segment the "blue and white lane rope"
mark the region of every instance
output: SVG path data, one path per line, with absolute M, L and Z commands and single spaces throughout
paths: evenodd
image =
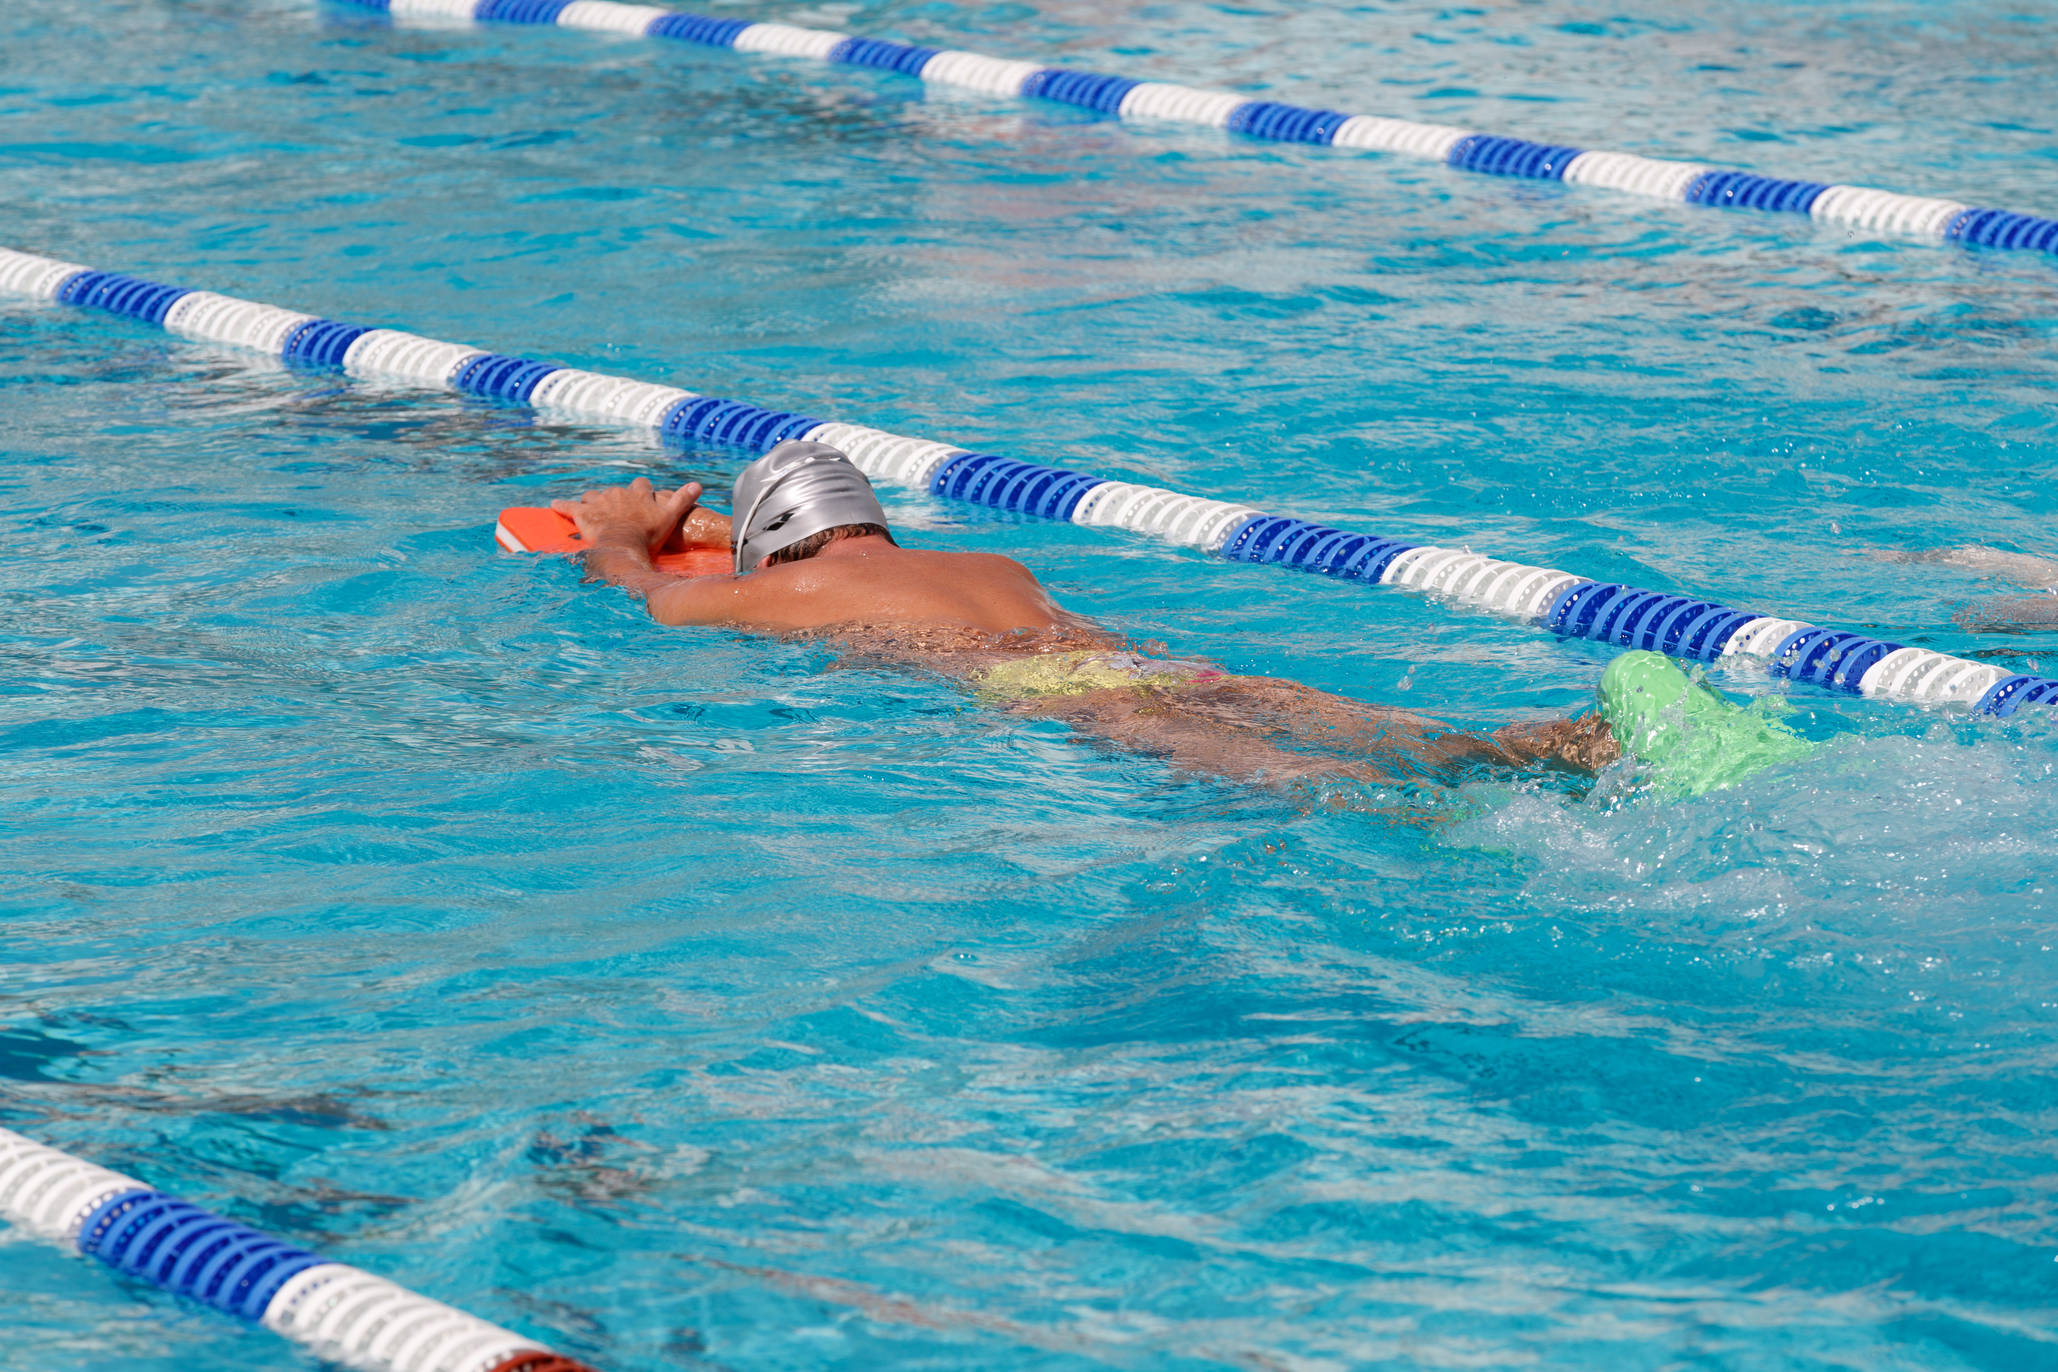
M 706 17 L 605 0 L 344 0 L 403 19 L 554 25 L 877 68 L 999 96 L 1053 100 L 1125 118 L 1158 119 L 1218 127 L 1254 138 L 1402 154 L 1491 175 L 1572 183 L 1687 204 L 1796 214 L 1853 231 L 1980 247 L 2058 252 L 2058 219 L 1858 186 L 1771 177 L 1696 163 L 1544 143 L 1463 128 L 1293 105 L 1226 92 L 1159 83 L 781 24 Z
M 953 499 L 1053 519 L 1128 530 L 1247 562 L 1281 564 L 1344 579 L 1408 587 L 1448 601 L 1541 625 L 1556 634 L 1705 661 L 1734 657 L 1765 658 L 1773 675 L 1867 696 L 1966 706 L 1978 713 L 2009 715 L 2025 703 L 2058 702 L 2058 680 L 2008 673 L 1999 667 L 1790 619 L 1748 613 L 1705 600 L 1606 583 L 1454 549 L 1357 534 L 1228 502 L 1054 468 L 879 430 L 428 339 L 404 332 L 365 327 L 0 248 L 0 292 L 100 310 L 156 325 L 180 336 L 255 349 L 297 366 L 339 368 L 348 374 L 531 406 L 539 410 L 648 428 L 677 443 L 724 443 L 759 454 L 790 438 L 837 446 L 874 479 Z
M 164 1194 L 141 1182 L 0 1128 L 0 1219 L 94 1257 L 108 1266 L 290 1338 L 326 1359 L 368 1372 L 592 1372 L 583 1364 L 552 1352 L 540 1343 L 426 1298 L 357 1268 L 333 1262 Z

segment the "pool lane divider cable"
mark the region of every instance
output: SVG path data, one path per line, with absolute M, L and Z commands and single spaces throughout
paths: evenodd
M 999 96 L 1050 100 L 1128 119 L 1156 119 L 1216 127 L 1261 140 L 1319 145 L 1413 156 L 1471 172 L 1603 188 L 1659 200 L 1719 208 L 1804 215 L 1819 223 L 1877 235 L 1990 248 L 2058 252 L 2058 219 L 1858 186 L 1773 177 L 1697 163 L 1545 143 L 1458 127 L 1294 105 L 1228 92 L 1146 81 L 784 24 L 713 18 L 606 0 L 339 0 L 358 8 L 387 12 L 396 18 L 558 26 L 874 68 Z
M 0 1129 L 0 1218 L 39 1236 L 65 1243 L 115 1269 L 292 1339 L 325 1359 L 367 1372 L 594 1372 L 586 1364 L 557 1354 L 536 1342 L 346 1264 L 336 1263 L 10 1130 Z
M 2058 680 L 2008 672 L 1996 666 L 1786 618 L 1748 612 L 1694 597 L 1599 581 L 1459 550 L 1345 531 L 1238 503 L 1198 497 L 806 415 L 320 317 L 0 248 L 0 292 L 101 311 L 159 326 L 176 335 L 252 349 L 297 367 L 339 369 L 349 375 L 528 406 L 558 416 L 648 428 L 675 445 L 728 445 L 758 455 L 791 438 L 825 443 L 844 451 L 871 479 L 953 500 L 1061 521 L 1127 530 L 1243 562 L 1277 564 L 1353 581 L 1409 587 L 1437 598 L 1541 626 L 1558 635 L 1708 662 L 1736 657 L 1765 659 L 1772 675 L 1853 694 L 1967 708 L 2003 717 L 2030 703 L 2058 703 Z

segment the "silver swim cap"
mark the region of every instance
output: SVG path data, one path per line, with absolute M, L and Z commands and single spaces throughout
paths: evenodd
M 821 443 L 789 439 L 746 467 L 735 484 L 732 532 L 736 573 L 741 575 L 764 558 L 824 530 L 848 524 L 887 524 L 886 517 L 866 477 L 842 451 Z

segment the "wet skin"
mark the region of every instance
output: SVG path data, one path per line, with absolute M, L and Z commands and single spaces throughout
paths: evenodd
M 1883 549 L 1870 552 L 1875 561 L 1939 564 L 2002 579 L 2043 593 L 2034 595 L 1981 597 L 1955 611 L 1952 621 L 1967 631 L 1979 633 L 2025 634 L 2045 632 L 2058 627 L 2058 561 L 1974 544 L 1930 549 Z
M 1004 556 L 902 548 L 878 535 L 839 539 L 806 560 L 775 565 L 767 558 L 745 576 L 673 577 L 652 567 L 654 552 L 730 546 L 729 518 L 698 507 L 698 484 L 665 491 L 642 478 L 628 486 L 590 491 L 552 507 L 574 519 L 588 545 L 587 576 L 643 594 L 651 616 L 661 624 L 714 626 L 833 642 L 853 661 L 930 671 L 971 684 L 985 668 L 1026 653 L 1081 650 L 1134 651 L 1127 641 L 1058 606 L 1026 567 Z M 1617 758 L 1614 740 L 1598 716 L 1509 725 L 1489 735 L 1466 734 L 1425 716 L 1360 702 L 1280 679 L 1227 675 L 1175 684 L 1148 684 L 1012 701 L 999 706 L 1012 713 L 1063 721 L 1081 733 L 1122 749 L 1162 758 L 1175 767 L 1274 786 L 1331 777 L 1386 783 L 1451 779 L 1475 767 L 1544 768 L 1591 774 Z

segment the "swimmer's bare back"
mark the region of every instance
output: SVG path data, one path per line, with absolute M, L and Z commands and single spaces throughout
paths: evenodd
M 692 540 L 727 546 L 730 532 L 726 518 L 695 508 L 701 489 L 696 483 L 665 492 L 640 479 L 629 487 L 587 492 L 577 501 L 555 501 L 552 507 L 572 517 L 593 549 L 587 556 L 589 575 L 643 593 L 652 617 L 666 626 L 714 625 L 773 632 L 817 630 L 852 624 L 953 627 L 984 635 L 1081 630 L 1085 622 L 1058 607 L 1027 567 L 1005 556 L 902 548 L 879 535 L 839 539 L 803 561 L 761 566 L 742 576 L 672 577 L 653 569 L 651 552 L 669 547 L 681 528 Z
M 1066 618 L 1024 566 L 1004 556 L 900 548 L 882 536 L 839 539 L 804 561 L 760 568 L 743 577 L 705 577 L 682 581 L 649 594 L 651 616 L 666 625 L 713 624 L 772 631 L 802 631 L 851 624 L 951 626 L 990 635 L 1058 629 Z
M 640 479 L 628 487 L 592 491 L 552 507 L 575 520 L 587 544 L 587 575 L 643 594 L 652 617 L 662 624 L 718 626 L 777 633 L 823 631 L 862 655 L 967 679 L 997 658 L 1063 646 L 1117 646 L 1121 640 L 1059 607 L 1025 566 L 1003 556 L 904 549 L 879 536 L 840 538 L 801 562 L 767 565 L 742 576 L 675 577 L 655 570 L 651 554 L 690 546 L 727 546 L 732 532 L 725 516 L 697 509 L 698 484 L 665 492 Z M 1460 733 L 1433 719 L 1354 701 L 1291 682 L 1217 675 L 1211 683 L 1174 689 L 1145 686 L 1090 692 L 1058 702 L 1013 708 L 1056 719 L 1122 748 L 1162 757 L 1176 766 L 1254 781 L 1287 782 L 1324 774 L 1395 781 L 1485 763 L 1518 768 L 1539 765 L 1589 773 L 1615 759 L 1614 745 L 1599 717 L 1507 726 L 1488 737 Z

